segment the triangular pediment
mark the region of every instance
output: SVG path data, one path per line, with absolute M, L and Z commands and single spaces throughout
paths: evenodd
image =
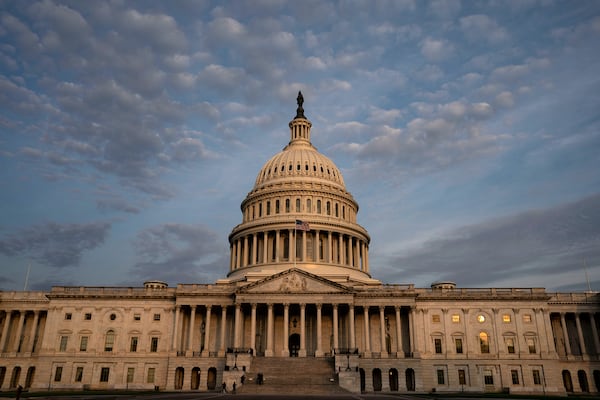
M 351 291 L 347 287 L 317 275 L 298 269 L 291 269 L 270 276 L 261 280 L 254 282 L 239 289 L 237 293 L 332 293 L 348 293 Z

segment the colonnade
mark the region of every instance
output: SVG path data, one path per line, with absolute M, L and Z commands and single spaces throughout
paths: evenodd
M 0 337 L 0 353 L 34 353 L 37 342 L 37 334 L 39 322 L 42 311 L 36 310 L 5 310 L 3 318 Z M 32 319 L 30 327 L 29 336 L 25 330 L 27 319 Z M 24 340 L 28 335 L 29 341 Z M 16 330 L 13 335 L 14 328 Z
M 349 304 L 323 303 L 260 303 L 256 302 L 230 305 L 178 305 L 175 310 L 174 327 L 171 345 L 171 349 L 180 355 L 213 356 L 223 356 L 227 350 L 257 353 L 257 336 L 264 334 L 266 339 L 263 355 L 267 357 L 290 356 L 290 349 L 288 343 L 292 330 L 299 335 L 299 348 L 296 355 L 300 357 L 312 356 L 319 357 L 338 352 L 359 352 L 365 356 L 388 357 L 411 357 L 413 352 L 414 334 L 412 308 L 399 306 L 365 306 Z M 202 319 L 201 352 L 194 351 L 198 330 L 197 317 Z M 308 318 L 317 326 L 313 334 L 307 330 Z M 291 317 L 291 307 L 298 313 L 299 321 Z M 310 334 L 313 345 L 309 352 L 307 345 L 307 338 Z M 371 335 L 379 337 L 380 343 L 372 343 Z M 258 332 L 259 321 L 264 324 L 264 332 Z M 388 340 L 394 340 L 395 346 L 392 352 Z M 276 318 L 281 329 L 275 329 Z M 275 342 L 280 343 L 279 347 L 275 349 Z M 357 323 L 356 319 L 362 319 L 361 324 Z M 409 337 L 402 338 L 409 331 Z M 407 343 L 408 347 L 404 348 L 402 343 Z M 323 338 L 331 338 L 326 343 Z M 220 325 L 212 327 L 213 322 Z M 200 309 L 204 314 L 197 314 Z M 233 321 L 227 320 L 233 316 Z M 186 324 L 181 323 L 186 318 Z
M 368 273 L 369 269 L 368 256 L 368 242 L 358 237 L 331 231 L 322 231 L 314 229 L 310 231 L 298 231 L 294 229 L 282 229 L 272 231 L 256 232 L 236 238 L 231 244 L 230 271 L 244 267 L 268 263 L 276 263 L 284 261 L 294 262 L 321 262 L 352 267 Z
M 551 314 L 551 318 L 555 344 L 560 355 L 567 356 L 579 356 L 600 355 L 600 339 L 598 335 L 598 327 L 595 313 L 574 313 L 560 312 Z M 584 334 L 584 329 L 582 326 L 582 316 L 584 316 L 585 323 L 591 331 L 591 334 Z M 571 321 L 574 321 L 574 329 L 572 329 L 573 325 Z

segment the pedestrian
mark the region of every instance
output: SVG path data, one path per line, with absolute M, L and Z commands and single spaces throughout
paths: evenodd
M 223 382 L 222 385 L 222 393 L 227 393 L 226 386 L 226 382 Z
M 233 388 L 232 393 L 235 394 L 236 392 L 236 383 L 234 380 L 232 387 Z
M 23 390 L 23 387 L 20 385 L 18 385 L 16 393 L 16 399 L 18 400 L 22 397 L 21 396 Z

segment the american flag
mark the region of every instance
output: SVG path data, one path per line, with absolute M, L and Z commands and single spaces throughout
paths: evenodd
M 296 220 L 295 225 L 295 229 L 298 230 L 306 231 L 310 231 L 310 228 L 308 222 L 305 222 L 301 220 Z

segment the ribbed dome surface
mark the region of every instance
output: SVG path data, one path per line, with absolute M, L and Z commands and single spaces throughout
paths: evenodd
M 313 177 L 316 179 L 322 179 L 346 189 L 342 175 L 339 170 L 329 158 L 318 152 L 316 148 L 310 144 L 304 143 L 292 143 L 284 148 L 281 152 L 275 155 L 269 160 L 265 164 L 257 176 L 254 189 L 256 189 L 275 182 L 282 179 L 289 181 L 295 177 L 304 179 Z

